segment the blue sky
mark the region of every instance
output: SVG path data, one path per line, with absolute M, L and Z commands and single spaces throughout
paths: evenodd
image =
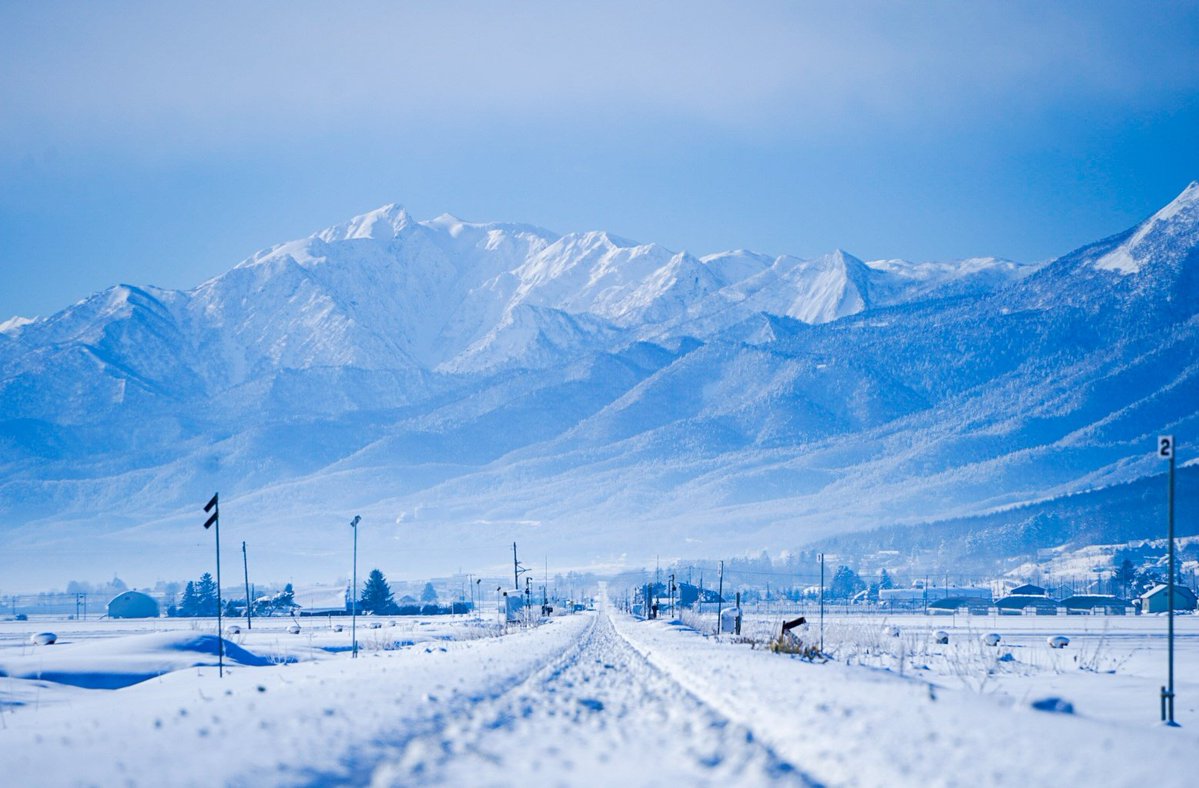
M 1199 3 L 774 3 L 258 4 L 21 3 L 0 1 L 0 316 L 47 314 L 115 282 L 190 288 L 263 247 L 309 233 L 387 202 L 399 202 L 423 219 L 448 211 L 464 218 L 524 221 L 564 232 L 596 228 L 701 254 L 734 247 L 812 256 L 838 247 L 869 258 L 945 259 L 991 254 L 1029 261 L 1044 259 L 1135 224 L 1199 176 Z

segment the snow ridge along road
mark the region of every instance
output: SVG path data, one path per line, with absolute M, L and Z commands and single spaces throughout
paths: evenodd
M 755 736 L 748 727 L 733 722 L 687 690 L 635 650 L 616 629 L 607 611 L 601 608 L 592 626 L 582 634 L 579 647 L 501 696 L 437 730 L 408 740 L 397 757 L 384 760 L 374 771 L 371 785 L 448 784 L 516 785 L 521 784 L 606 785 L 810 785 L 814 783 Z
M 1195 737 L 1184 729 L 1163 729 L 1156 724 L 1116 723 L 1087 718 L 1085 704 L 1077 714 L 1046 713 L 1029 707 L 1036 696 L 1017 701 L 929 680 L 916 663 L 904 673 L 842 662 L 813 664 L 719 637 L 711 637 L 661 620 L 644 622 L 619 613 L 612 615 L 617 630 L 645 659 L 734 723 L 752 725 L 759 738 L 783 758 L 802 766 L 811 779 L 830 785 L 867 786 L 1089 785 L 1142 786 L 1150 773 L 1157 786 L 1194 786 Z

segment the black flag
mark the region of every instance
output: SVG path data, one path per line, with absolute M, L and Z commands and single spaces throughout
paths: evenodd
M 219 515 L 218 498 L 218 494 L 215 492 L 210 501 L 205 505 L 204 510 L 206 512 L 212 512 L 212 514 L 204 524 L 204 528 L 207 529 L 211 527 L 216 521 Z

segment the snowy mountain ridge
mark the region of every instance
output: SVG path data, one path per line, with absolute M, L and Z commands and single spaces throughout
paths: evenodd
M 780 315 L 811 324 L 831 321 L 873 307 L 926 297 L 941 288 L 983 291 L 1001 287 L 1026 275 L 1032 267 L 983 257 L 955 263 L 908 264 L 890 259 L 873 267 L 842 251 L 809 260 L 734 252 L 697 258 L 652 244 L 638 244 L 598 231 L 559 236 L 527 225 L 464 222 L 448 215 L 417 223 L 398 205 L 387 205 L 302 239 L 263 250 L 191 291 L 166 292 L 155 288 L 137 288 L 159 300 L 183 333 L 196 338 L 225 330 L 221 352 L 236 381 L 264 363 L 285 368 L 356 365 L 371 368 L 423 368 L 452 372 L 529 362 L 535 338 L 573 348 L 589 336 L 597 348 L 644 337 L 692 335 L 704 338 L 758 313 Z M 87 299 L 78 314 L 97 323 L 118 313 L 102 304 L 124 297 L 120 287 Z M 37 323 L 74 323 L 71 309 Z M 14 319 L 4 324 L 8 333 L 27 327 L 30 321 Z M 36 330 L 20 332 L 35 342 Z
M 841 250 L 812 259 L 734 251 L 700 257 L 595 231 L 560 235 L 528 225 L 466 222 L 448 215 L 420 222 L 392 204 L 301 239 L 266 249 L 189 291 L 118 285 L 44 319 L 8 321 L 0 337 L 0 536 L 11 549 L 91 527 L 104 544 L 162 540 L 190 502 L 218 488 L 243 508 L 244 521 L 268 531 L 298 525 L 309 555 L 331 513 L 351 508 L 410 528 L 429 551 L 542 527 L 541 537 L 588 561 L 619 561 L 626 536 L 651 523 L 659 547 L 697 541 L 711 549 L 790 546 L 828 532 L 953 517 L 1159 473 L 1142 448 L 1148 434 L 1193 424 L 1199 384 L 1199 234 L 1195 184 L 1139 226 L 1036 267 L 988 257 L 945 263 L 865 262 Z

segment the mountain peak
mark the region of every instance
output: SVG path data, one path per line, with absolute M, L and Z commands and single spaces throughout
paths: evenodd
M 1138 226 L 1126 239 L 1094 261 L 1093 267 L 1100 270 L 1114 271 L 1123 275 L 1136 274 L 1149 263 L 1158 261 L 1173 262 L 1186 255 L 1194 245 L 1199 223 L 1199 182 L 1192 181 L 1177 197 Z
M 1172 205 L 1183 203 L 1192 204 L 1199 201 L 1199 181 L 1193 181 L 1169 204 Z
M 367 213 L 355 217 L 345 223 L 333 227 L 316 234 L 318 238 L 327 242 L 346 240 L 355 240 L 370 239 L 382 241 L 390 240 L 398 236 L 402 230 L 411 224 L 411 219 L 403 207 L 394 203 L 390 203 Z
M 39 318 L 29 318 L 18 315 L 0 322 L 0 333 L 16 333 L 22 327 L 36 322 Z
M 837 248 L 830 253 L 823 256 L 821 259 L 836 264 L 845 266 L 849 268 L 861 266 L 866 267 L 864 262 L 856 256 L 841 249 Z

